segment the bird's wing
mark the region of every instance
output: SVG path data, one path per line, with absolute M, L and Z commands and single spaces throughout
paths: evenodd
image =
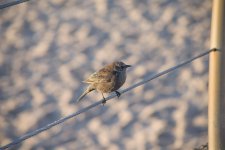
M 112 71 L 108 69 L 104 68 L 100 70 L 99 71 L 92 74 L 84 81 L 82 82 L 89 83 L 95 83 L 93 82 L 97 83 L 100 83 L 111 82 L 112 79 L 115 73 Z

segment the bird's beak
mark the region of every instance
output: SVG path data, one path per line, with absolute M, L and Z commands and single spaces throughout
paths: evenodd
M 131 65 L 125 65 L 125 68 L 132 67 Z

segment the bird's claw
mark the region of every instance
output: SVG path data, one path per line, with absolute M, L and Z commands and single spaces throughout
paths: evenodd
M 103 101 L 102 99 L 102 105 L 104 106 L 105 103 L 106 105 L 106 101 L 105 97 Z
M 121 93 L 117 91 L 115 91 L 116 94 L 118 98 L 121 96 Z

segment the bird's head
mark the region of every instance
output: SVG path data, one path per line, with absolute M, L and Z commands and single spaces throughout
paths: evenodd
M 127 65 L 124 63 L 120 61 L 118 61 L 114 63 L 115 67 L 115 70 L 120 71 L 126 70 L 128 67 L 131 67 L 131 65 Z

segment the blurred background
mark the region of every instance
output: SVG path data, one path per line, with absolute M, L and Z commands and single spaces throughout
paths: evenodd
M 101 99 L 101 94 L 93 91 L 80 103 L 76 104 L 72 102 L 82 93 L 86 86 L 82 81 L 92 73 L 103 66 L 116 60 L 120 60 L 133 66 L 128 71 L 127 81 L 121 89 L 128 87 L 148 76 L 173 66 L 209 49 L 210 22 L 211 12 L 211 0 L 192 0 L 186 1 L 178 0 L 59 0 L 34 0 L 19 5 L 0 10 L 0 132 L 0 145 L 2 146 L 14 139 L 28 132 L 32 131 L 80 109 Z M 98 149 L 117 150 L 125 149 L 132 150 L 180 150 L 193 149 L 207 142 L 207 111 L 208 61 L 208 55 L 168 75 L 159 78 L 125 94 L 106 103 L 105 107 L 99 106 L 66 122 L 27 140 L 11 149 L 34 150 L 52 149 L 61 150 L 76 150 L 81 149 L 94 150 Z

